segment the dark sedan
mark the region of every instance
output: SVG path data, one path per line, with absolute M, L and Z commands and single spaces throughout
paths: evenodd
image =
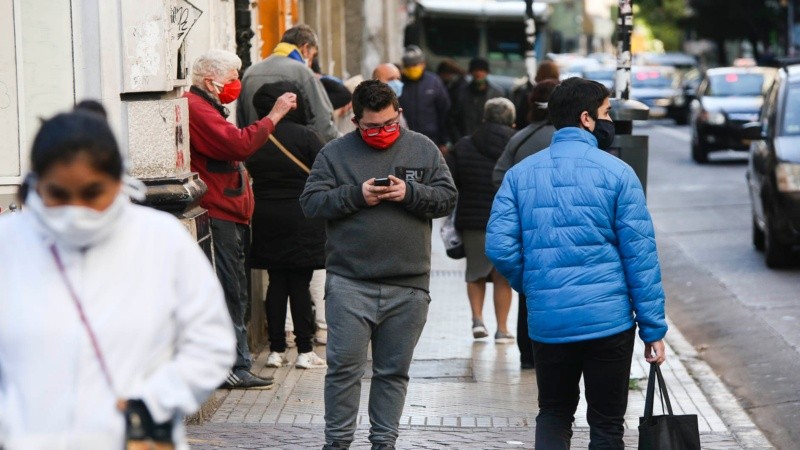
M 691 109 L 692 125 L 691 150 L 692 158 L 699 163 L 707 162 L 709 153 L 714 151 L 729 150 L 747 151 L 751 141 L 742 134 L 743 124 L 758 120 L 764 93 L 773 80 L 776 69 L 760 67 L 725 67 L 707 70 L 698 88 L 697 97 L 692 103 Z
M 746 124 L 744 128 L 745 137 L 753 140 L 750 150 L 747 177 L 752 206 L 753 224 L 753 243 L 756 248 L 764 251 L 766 264 L 770 267 L 782 267 L 792 262 L 792 246 L 800 244 L 800 64 L 781 69 L 765 98 L 759 122 Z
M 631 71 L 631 85 L 630 98 L 642 102 L 650 108 L 650 118 L 670 118 L 675 120 L 677 124 L 686 124 L 687 112 L 688 108 L 682 88 L 680 88 L 674 67 L 664 66 L 632 66 Z

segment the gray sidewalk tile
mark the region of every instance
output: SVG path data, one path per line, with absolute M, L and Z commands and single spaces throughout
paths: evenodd
M 434 235 L 429 319 L 416 349 L 397 448 L 428 448 L 487 449 L 532 448 L 535 419 L 538 412 L 535 371 L 519 369 L 519 355 L 516 345 L 496 345 L 492 339 L 473 340 L 471 333 L 471 317 L 464 278 L 464 260 L 453 260 L 445 257 L 436 224 Z M 210 421 L 203 425 L 188 427 L 194 449 L 231 448 L 307 449 L 321 446 L 324 421 L 324 371 L 295 369 L 292 365 L 276 369 L 265 368 L 267 351 L 258 354 L 252 370 L 257 374 L 275 376 L 276 386 L 268 391 L 230 391 Z M 672 325 L 667 341 L 667 361 L 662 368 L 676 414 L 697 414 L 704 449 L 769 448 L 768 443 L 724 387 Z M 628 410 L 625 419 L 627 445 L 636 449 L 638 419 L 644 408 L 644 398 L 649 368 L 643 358 L 644 345 L 637 339 L 631 371 L 637 388 L 630 391 Z M 366 414 L 372 372 L 368 370 L 363 380 L 356 446 L 352 449 L 365 448 L 369 420 Z M 584 448 L 589 445 L 585 402 L 582 398 L 576 416 L 573 448 Z M 492 334 L 496 330 L 490 283 L 488 287 L 483 319 Z M 516 330 L 516 294 L 507 326 Z M 286 357 L 293 362 L 297 351 L 291 348 Z M 324 347 L 316 347 L 317 354 L 324 355 Z M 683 361 L 691 367 L 691 375 Z

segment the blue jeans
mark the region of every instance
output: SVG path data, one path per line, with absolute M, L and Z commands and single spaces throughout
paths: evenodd
M 579 381 L 583 374 L 588 407 L 587 418 L 590 428 L 590 450 L 623 450 L 624 418 L 627 407 L 629 378 L 636 327 L 608 337 L 564 344 L 546 344 L 533 341 L 539 399 L 539 413 L 536 420 L 535 450 L 569 450 L 572 434 L 572 425 L 580 396 Z
M 325 437 L 327 442 L 351 443 L 355 432 L 361 392 L 361 379 L 365 373 L 368 345 L 372 343 L 373 373 L 369 397 L 370 441 L 374 444 L 394 444 L 398 436 L 399 421 L 403 410 L 409 379 L 408 373 L 414 350 L 427 319 L 430 297 L 427 292 L 421 289 L 350 279 L 328 272 L 326 283 L 326 316 L 328 327 L 327 358 L 328 368 L 325 380 Z
M 246 322 L 250 304 L 249 284 L 247 275 L 246 256 L 249 252 L 250 238 L 250 230 L 248 226 L 230 221 L 215 219 L 211 219 L 211 226 L 214 248 L 216 272 L 223 289 L 228 310 L 234 325 L 237 343 L 237 358 L 233 370 L 245 369 L 249 370 L 252 365 L 248 344 Z

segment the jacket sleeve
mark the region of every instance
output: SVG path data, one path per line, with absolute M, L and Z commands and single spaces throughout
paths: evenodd
M 499 187 L 502 183 L 506 172 L 513 166 L 514 156 L 511 146 L 513 141 L 512 139 L 506 146 L 503 152 L 498 159 L 492 173 L 492 182 L 495 187 Z
M 458 193 L 443 155 L 437 150 L 438 163 L 434 167 L 429 184 L 406 182 L 406 193 L 403 203 L 406 209 L 417 216 L 429 219 L 448 216 L 454 209 L 457 201 Z
M 662 286 L 660 267 L 658 259 L 654 229 L 640 182 L 629 168 L 620 179 L 621 188 L 617 197 L 614 227 L 629 293 L 635 313 L 635 319 L 639 327 L 640 338 L 647 344 L 661 339 L 665 336 L 667 329 L 665 318 L 665 294 Z
M 326 143 L 340 136 L 333 120 L 333 110 L 329 99 L 320 81 L 313 76 L 309 76 L 306 81 L 302 86 L 304 98 L 308 100 L 310 109 L 313 116 L 311 119 L 313 128 L 319 133 Z
M 265 117 L 258 121 L 241 129 L 229 122 L 209 105 L 208 110 L 194 102 L 190 102 L 189 116 L 190 134 L 190 139 L 199 141 L 192 149 L 212 159 L 227 161 L 243 161 L 257 151 L 261 146 L 265 144 L 269 136 L 274 130 L 275 126 L 271 119 Z
M 305 186 L 304 190 L 299 199 L 302 210 L 307 218 L 319 218 L 329 220 L 336 220 L 350 215 L 368 206 L 363 196 L 360 185 L 338 185 L 329 160 L 323 150 L 315 160 Z
M 485 251 L 487 256 L 500 273 L 509 281 L 513 289 L 524 294 L 523 282 L 524 262 L 523 256 L 522 231 L 516 195 L 516 181 L 513 170 L 504 178 L 500 188 L 494 199 L 486 232 L 486 244 Z
M 438 138 L 437 145 L 442 145 L 447 143 L 448 139 L 448 127 L 449 115 L 451 108 L 451 101 L 447 90 L 443 83 L 439 79 L 437 75 L 434 79 L 437 92 L 435 102 L 435 107 L 437 112 L 438 130 Z
M 221 383 L 235 360 L 235 338 L 232 324 L 226 306 L 222 289 L 207 258 L 184 230 L 176 230 L 174 239 L 177 243 L 174 286 L 178 299 L 172 310 L 172 320 L 175 325 L 175 353 L 168 361 L 160 366 L 146 379 L 141 397 L 156 422 L 162 423 L 175 417 L 178 413 L 189 414 L 198 410 L 202 403 Z

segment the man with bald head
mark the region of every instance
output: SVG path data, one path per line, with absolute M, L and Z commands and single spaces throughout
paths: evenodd
M 404 83 L 401 80 L 401 73 L 399 69 L 395 64 L 389 63 L 381 63 L 373 70 L 372 79 L 381 81 L 389 86 L 395 93 L 399 99 L 402 94 Z M 400 123 L 401 127 L 407 129 L 408 127 L 406 119 L 403 116 L 401 107 Z
M 390 87 L 395 93 L 398 98 L 401 96 L 403 88 L 403 83 L 401 80 L 401 74 L 399 68 L 395 65 L 391 63 L 382 63 L 375 68 L 372 74 L 372 78 L 380 81 L 390 86 Z

